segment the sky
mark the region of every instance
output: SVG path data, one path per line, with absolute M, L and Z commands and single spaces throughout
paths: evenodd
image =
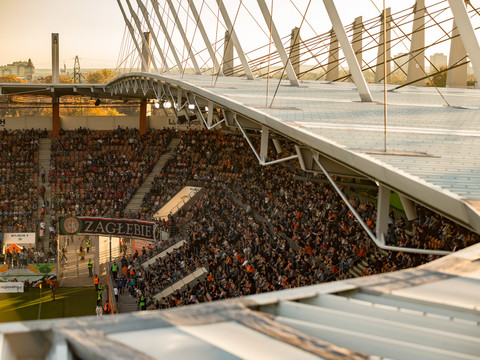
M 79 55 L 81 68 L 113 68 L 117 66 L 125 29 L 125 24 L 116 0 L 0 0 L 0 65 L 31 58 L 37 69 L 51 68 L 51 33 L 60 33 L 60 67 L 65 63 L 68 69 L 72 69 L 75 56 Z M 380 15 L 373 3 L 382 6 L 382 0 L 334 0 L 344 24 L 351 23 L 356 16 L 363 15 L 364 20 Z M 289 34 L 292 27 L 299 22 L 301 17 L 293 11 L 291 0 L 274 0 L 275 22 L 279 28 L 281 35 Z M 265 44 L 269 39 L 259 32 L 260 28 L 243 12 L 237 25 L 237 32 L 242 34 L 241 42 L 254 46 L 255 42 Z M 328 31 L 331 26 L 321 0 L 313 0 L 308 19 L 318 33 Z M 415 0 L 387 0 L 387 7 L 392 5 L 392 12 L 412 6 Z M 215 21 L 208 21 L 206 25 L 210 34 L 217 32 Z M 259 7 L 250 0 L 244 0 L 256 15 Z M 294 0 L 299 9 L 306 9 L 307 0 Z M 223 0 L 234 9 L 239 0 Z M 195 0 L 197 7 L 201 8 L 202 0 Z M 446 45 L 438 50 L 449 53 Z M 305 37 L 310 30 L 305 24 Z M 479 5 L 480 0 L 473 0 L 474 5 Z M 270 8 L 272 0 L 265 0 Z M 232 19 L 236 15 L 230 10 Z M 259 21 L 265 23 L 260 16 Z M 426 0 L 427 5 L 432 1 Z M 121 0 L 125 6 L 125 0 Z M 164 4 L 164 0 L 158 0 Z

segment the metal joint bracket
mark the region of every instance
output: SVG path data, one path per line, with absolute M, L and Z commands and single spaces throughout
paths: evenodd
M 207 130 L 210 130 L 221 124 L 225 122 L 226 117 L 225 115 L 223 119 L 219 121 L 218 120 L 219 119 L 213 116 L 213 102 L 209 102 L 208 109 L 208 122 L 205 118 L 199 106 L 198 105 L 197 99 L 195 95 L 193 95 L 193 102 L 195 106 L 198 115 L 199 115 Z M 213 123 L 214 118 L 217 120 L 215 123 Z
M 271 165 L 291 160 L 298 158 L 298 155 L 294 155 L 290 156 L 280 159 L 274 160 L 267 162 L 266 160 L 266 156 L 268 149 L 269 129 L 262 125 L 262 134 L 261 143 L 260 156 L 256 150 L 242 126 L 238 120 L 236 113 L 233 113 L 233 118 L 238 128 L 239 128 L 250 147 L 259 162 L 261 166 Z

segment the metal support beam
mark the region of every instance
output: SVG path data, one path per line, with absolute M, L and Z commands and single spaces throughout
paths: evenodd
M 271 165 L 291 160 L 299 158 L 298 157 L 298 155 L 294 155 L 284 158 L 267 162 L 264 160 L 262 160 L 262 156 L 258 154 L 255 148 L 251 142 L 248 136 L 240 123 L 237 118 L 237 113 L 233 113 L 233 118 L 238 128 L 239 128 L 245 139 L 249 145 L 255 156 L 259 162 L 261 166 Z M 262 126 L 262 146 L 264 141 L 263 135 L 264 131 L 263 130 L 264 127 Z M 268 136 L 268 132 L 265 132 L 265 133 Z M 267 144 L 268 145 L 268 138 L 267 136 Z M 262 147 L 261 148 L 265 148 L 268 146 Z
M 271 29 L 271 35 L 273 39 L 279 55 L 281 59 L 289 80 L 291 85 L 295 86 L 299 86 L 299 82 L 296 75 L 295 71 L 292 66 L 291 62 L 287 54 L 283 45 L 282 40 L 278 32 L 269 10 L 264 0 L 256 0 L 259 6 L 267 26 Z
M 159 72 L 153 55 L 150 48 L 150 35 L 146 36 L 147 33 L 143 32 L 141 23 L 136 13 L 131 5 L 130 0 L 125 0 L 138 31 L 141 35 L 142 43 L 142 48 L 141 57 L 146 61 L 142 61 L 142 72 L 150 72 L 150 63 L 153 65 L 155 72 Z
M 148 67 L 145 60 L 142 55 L 142 51 L 136 39 L 134 30 L 125 12 L 122 4 L 120 0 L 117 0 L 120 9 L 126 25 L 128 29 L 135 46 L 138 53 L 141 59 L 142 65 L 142 67 L 148 68 Z
M 290 48 L 290 53 L 289 58 L 291 62 L 296 75 L 298 77 L 300 73 L 300 29 L 296 27 L 291 31 Z
M 353 214 L 359 223 L 368 235 L 376 245 L 378 247 L 385 250 L 399 251 L 403 252 L 424 254 L 443 255 L 447 255 L 451 253 L 450 251 L 434 250 L 421 249 L 391 246 L 384 245 L 384 240 L 383 243 L 379 241 L 363 220 L 356 210 L 345 195 L 343 193 L 334 180 L 323 165 L 319 159 L 318 153 L 317 155 L 315 152 L 313 157 L 315 162 L 316 162 L 335 190 L 342 199 L 346 205 Z
M 463 0 L 449 0 L 449 3 L 462 40 L 464 46 L 468 54 L 470 60 L 473 67 L 474 73 L 479 80 L 480 76 L 480 48 L 469 17 Z
M 339 64 L 338 60 L 339 56 L 339 49 L 338 42 L 337 38 L 333 29 L 330 32 L 330 43 L 328 61 L 327 67 L 326 80 L 331 82 L 339 78 Z
M 227 11 L 224 4 L 224 0 L 216 0 L 223 18 L 230 35 L 230 41 L 232 41 L 241 62 L 247 78 L 250 80 L 254 80 L 254 77 L 247 60 L 244 52 L 234 30 Z
M 360 96 L 361 100 L 365 102 L 372 102 L 373 100 L 362 72 L 356 58 L 341 21 L 334 3 L 333 0 L 323 0 L 326 9 L 330 19 L 334 30 L 346 59 L 349 68 L 352 74 L 352 77 Z
M 214 70 L 214 74 L 218 74 L 221 69 L 214 50 L 211 44 L 207 34 L 200 17 L 198 13 L 193 0 L 188 0 L 188 3 L 191 10 L 194 18 L 196 22 L 198 28 L 201 34 L 213 63 Z
M 223 72 L 224 76 L 233 76 L 234 72 L 234 58 L 233 43 L 230 38 L 230 34 L 229 31 L 225 31 L 224 46 L 224 53 L 222 67 Z
M 167 61 L 167 60 L 164 55 L 163 51 L 154 32 L 154 30 L 149 19 L 149 15 L 145 5 L 143 4 L 141 0 L 137 0 L 137 3 L 149 30 L 150 34 L 153 39 L 155 45 L 161 58 L 163 63 L 163 67 L 168 74 L 169 70 L 169 67 Z
M 269 134 L 269 130 L 267 127 L 263 126 L 262 125 L 261 136 L 261 140 L 260 155 L 260 159 L 264 162 L 266 161 L 268 153 L 268 146 Z
M 279 154 L 283 152 L 283 148 L 281 143 L 280 140 L 274 138 L 273 140 L 272 138 L 272 141 L 277 152 Z
M 416 82 L 412 82 L 416 79 L 423 78 L 425 69 L 425 15 L 426 11 L 425 6 L 425 0 L 416 0 L 414 11 L 414 19 L 412 27 L 412 38 L 410 50 L 407 77 L 407 83 L 420 86 L 424 85 L 424 80 L 420 80 Z
M 376 231 L 376 237 L 381 243 L 385 245 L 385 239 L 387 234 L 388 228 L 388 222 L 390 207 L 390 196 L 391 190 L 380 184 L 378 192 L 377 208 Z
M 451 38 L 449 58 L 449 62 L 448 66 L 451 67 L 467 61 L 466 60 L 467 53 L 461 38 L 459 35 L 459 31 L 455 21 L 453 21 L 452 38 Z M 467 84 L 467 64 L 465 64 L 457 67 L 453 69 L 447 71 L 447 77 L 446 86 L 456 88 L 466 88 Z
M 380 34 L 378 44 L 377 62 L 375 74 L 375 83 L 380 83 L 384 76 L 384 66 L 388 67 L 385 73 L 390 74 L 391 54 L 390 44 L 391 36 L 391 27 L 390 23 L 391 19 L 391 9 L 387 7 L 386 12 L 386 42 L 384 39 L 384 23 L 383 21 L 384 15 L 383 11 L 380 18 L 381 19 Z M 386 48 L 386 55 L 387 61 L 385 65 L 384 58 L 384 52 Z M 389 82 L 389 75 L 387 75 L 387 82 Z
M 195 55 L 191 46 L 191 45 L 186 36 L 186 34 L 181 23 L 175 8 L 172 2 L 172 0 L 166 0 L 168 4 L 173 16 L 178 30 L 181 36 L 186 47 L 193 65 L 194 66 L 195 74 L 200 75 L 201 71 L 197 62 L 195 58 Z
M 183 73 L 183 67 L 174 45 L 170 36 L 167 28 L 163 20 L 163 18 L 159 10 L 159 5 L 157 0 L 151 0 L 152 5 L 155 13 L 159 22 L 165 37 L 168 43 L 173 56 L 174 56 L 175 61 L 178 69 L 180 73 Z
M 193 99 L 197 113 L 197 116 L 199 116 L 207 130 L 210 130 L 223 123 L 226 121 L 226 117 L 214 123 L 213 121 L 215 117 L 214 117 L 213 113 L 214 111 L 213 106 L 213 102 L 208 101 L 208 120 L 206 119 L 205 118 L 198 104 L 198 103 L 197 99 L 195 95 L 193 95 Z
M 405 212 L 408 221 L 412 221 L 418 218 L 416 211 L 415 206 L 415 205 L 413 201 L 404 196 L 399 194 L 399 197 Z

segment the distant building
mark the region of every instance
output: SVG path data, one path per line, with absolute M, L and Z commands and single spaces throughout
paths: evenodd
M 24 70 L 24 75 L 26 80 L 29 81 L 33 80 L 33 77 L 35 73 L 35 68 L 30 58 Z
M 28 64 L 28 62 L 24 61 L 16 61 L 11 64 L 3 65 L 5 66 L 0 66 L 0 75 L 2 76 L 6 76 L 11 75 L 19 77 L 24 77 L 25 75 L 25 69 Z
M 434 70 L 433 66 L 438 69 L 439 69 L 442 67 L 447 67 L 448 65 L 447 59 L 447 55 L 446 55 L 442 53 L 436 53 L 430 56 L 431 67 L 431 71 L 432 73 L 435 69 Z
M 394 56 L 393 61 L 394 74 L 398 75 L 407 74 L 408 68 L 409 55 L 404 53 L 398 53 L 398 54 Z

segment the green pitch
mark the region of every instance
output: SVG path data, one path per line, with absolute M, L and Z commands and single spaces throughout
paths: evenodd
M 96 297 L 96 293 L 94 287 L 83 287 L 79 288 L 56 288 L 56 301 L 53 301 L 51 290 L 35 288 L 23 293 L 0 294 L 0 322 L 20 321 L 57 318 L 92 315 L 95 315 Z

